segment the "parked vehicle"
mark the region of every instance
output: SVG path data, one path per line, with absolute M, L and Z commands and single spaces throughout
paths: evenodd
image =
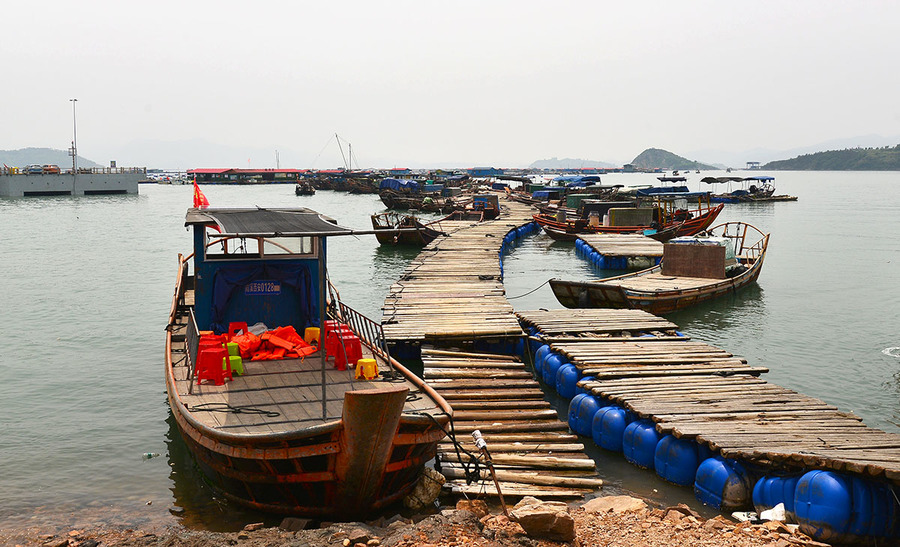
M 31 164 L 25 166 L 22 170 L 24 174 L 28 175 L 35 174 L 43 174 L 43 169 L 42 165 L 36 164 Z
M 60 174 L 60 169 L 58 165 L 48 164 L 42 165 L 42 174 Z

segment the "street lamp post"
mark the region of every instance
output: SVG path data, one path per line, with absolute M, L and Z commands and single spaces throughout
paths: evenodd
M 76 111 L 76 106 L 77 98 L 73 98 L 69 100 L 72 102 L 73 108 L 73 139 L 72 144 L 73 172 L 73 176 L 77 174 L 77 134 Z

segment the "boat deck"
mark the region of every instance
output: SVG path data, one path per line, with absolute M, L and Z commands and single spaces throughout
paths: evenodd
M 450 222 L 462 222 L 450 235 L 439 237 L 424 248 L 392 286 L 383 306 L 382 328 L 389 344 L 420 344 L 427 341 L 448 340 L 469 340 L 523 335 L 510 303 L 506 300 L 498 254 L 501 241 L 507 232 L 531 221 L 531 207 L 509 200 L 501 202 L 501 214 L 497 219 L 476 223 L 469 221 L 450 221 L 442 223 L 445 233 Z
M 715 279 L 695 277 L 664 275 L 658 270 L 647 274 L 631 276 L 619 279 L 610 279 L 597 281 L 605 285 L 618 286 L 629 291 L 654 292 L 680 291 L 703 288 L 719 282 L 726 282 L 730 279 Z
M 206 426 L 225 432 L 236 434 L 262 434 L 283 433 L 333 422 L 341 418 L 345 392 L 404 385 L 411 390 L 404 410 L 443 414 L 434 401 L 411 382 L 398 375 L 397 379 L 387 381 L 383 375 L 373 381 L 355 380 L 353 367 L 342 371 L 334 368 L 333 358 L 327 359 L 324 373 L 320 353 L 315 353 L 302 359 L 243 361 L 244 375 L 233 375 L 233 380 L 218 386 L 208 381 L 190 386 L 184 338 L 185 325 L 179 325 L 173 332 L 172 350 L 172 357 L 175 386 L 181 401 L 192 411 L 191 415 Z M 375 356 L 363 343 L 362 348 L 363 358 L 375 358 L 380 372 L 390 370 L 383 359 Z
M 578 383 L 595 395 L 630 410 L 640 417 L 653 420 L 659 433 L 695 440 L 729 458 L 740 459 L 778 470 L 825 469 L 849 472 L 868 478 L 884 479 L 900 485 L 900 436 L 866 426 L 860 418 L 822 401 L 757 378 L 768 369 L 748 365 L 746 361 L 715 347 L 669 336 L 659 318 L 638 310 L 555 310 L 518 313 L 524 324 L 537 327 L 553 350 L 566 355 L 572 364 L 595 379 Z M 646 319 L 649 337 L 623 342 L 610 337 L 597 341 L 609 332 L 609 327 L 626 318 L 631 326 L 625 329 L 635 334 L 640 316 Z M 593 322 L 601 326 L 596 329 L 589 327 Z
M 659 258 L 663 256 L 663 243 L 641 234 L 584 234 L 579 236 L 589 247 L 606 257 L 638 257 Z

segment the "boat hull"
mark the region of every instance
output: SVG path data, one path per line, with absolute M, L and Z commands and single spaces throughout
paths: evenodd
M 611 234 L 642 233 L 650 227 L 646 226 L 591 226 L 586 219 L 568 220 L 562 221 L 545 214 L 536 214 L 532 217 L 552 238 L 562 240 L 570 236 L 572 241 L 578 235 L 595 233 L 600 234 L 606 233 Z M 670 228 L 677 227 L 673 236 L 690 236 L 706 230 L 715 220 L 724 208 L 724 204 L 719 204 L 702 214 L 690 219 L 674 221 L 666 224 L 660 232 L 671 234 Z

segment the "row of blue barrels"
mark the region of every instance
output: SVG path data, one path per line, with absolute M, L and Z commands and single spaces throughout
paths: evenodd
M 509 231 L 504 237 L 499 252 L 498 251 L 501 278 L 502 280 L 504 274 L 503 261 L 503 257 L 509 250 L 515 246 L 516 242 L 520 239 L 540 231 L 540 227 L 537 223 L 533 221 Z
M 602 270 L 625 270 L 629 268 L 628 257 L 618 257 L 606 256 L 598 252 L 583 240 L 577 237 L 575 245 L 576 255 L 581 257 L 588 261 L 595 267 Z M 661 258 L 657 257 L 652 260 L 654 265 L 659 264 Z
M 893 486 L 831 471 L 815 470 L 790 474 L 778 474 L 712 453 L 710 449 L 691 440 L 660 434 L 651 420 L 642 419 L 626 409 L 587 392 L 576 383 L 592 378 L 582 376 L 577 368 L 548 346 L 533 343 L 535 374 L 569 401 L 568 426 L 577 434 L 589 437 L 603 449 L 623 453 L 627 461 L 639 467 L 654 470 L 663 479 L 676 485 L 693 486 L 698 501 L 720 510 L 731 511 L 753 507 L 759 512 L 783 503 L 789 519 L 799 524 L 801 531 L 821 541 L 844 542 L 875 538 L 900 538 L 900 504 Z

